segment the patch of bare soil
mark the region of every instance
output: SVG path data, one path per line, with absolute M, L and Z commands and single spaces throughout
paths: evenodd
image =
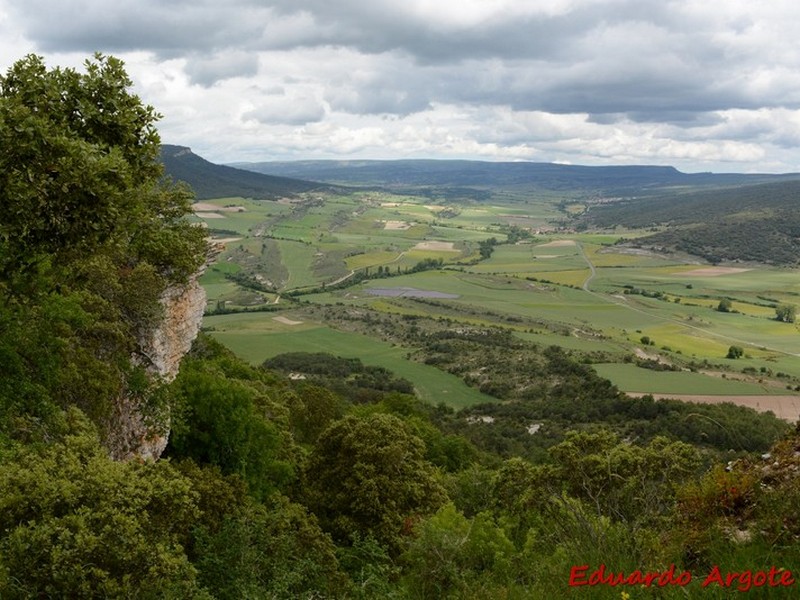
M 560 247 L 573 246 L 577 243 L 573 240 L 556 240 L 543 244 L 537 245 L 538 248 L 555 247 Z
M 298 325 L 304 323 L 301 321 L 296 321 L 288 318 L 284 316 L 277 316 L 272 319 L 283 324 L 291 326 Z
M 713 404 L 728 402 L 741 406 L 746 406 L 761 412 L 771 411 L 779 418 L 794 423 L 800 419 L 800 396 L 788 395 L 783 396 L 779 395 L 728 396 L 704 395 L 656 394 L 652 394 L 655 399 L 665 399 L 670 398 L 684 401 Z M 626 392 L 628 396 L 637 397 L 645 395 L 645 393 L 633 392 Z
M 407 230 L 411 228 L 411 226 L 408 222 L 395 220 L 389 220 L 384 222 L 384 230 Z
M 194 214 L 198 217 L 206 219 L 224 219 L 226 216 L 219 214 L 215 212 L 197 212 Z
M 634 352 L 637 357 L 644 360 L 654 361 L 658 363 L 667 365 L 671 365 L 672 363 L 661 356 L 657 354 L 650 354 L 646 352 L 640 348 L 635 348 Z
M 458 250 L 454 248 L 454 242 L 430 241 L 426 241 L 424 242 L 420 242 L 415 245 L 413 249 L 419 250 L 445 251 L 450 252 L 458 252 Z

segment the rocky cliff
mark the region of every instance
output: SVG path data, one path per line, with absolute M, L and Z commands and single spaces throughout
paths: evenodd
M 141 334 L 138 341 L 138 351 L 133 358 L 134 363 L 144 368 L 154 382 L 169 383 L 177 376 L 182 358 L 189 350 L 199 331 L 206 304 L 206 293 L 197 281 L 204 268 L 185 284 L 169 286 L 162 294 L 160 300 L 163 310 L 163 318 L 157 327 Z M 168 408 L 157 409 L 139 397 L 125 395 L 116 404 L 109 435 L 106 443 L 113 458 L 120 460 L 134 459 L 155 460 L 161 455 L 167 444 L 169 432 L 169 417 Z

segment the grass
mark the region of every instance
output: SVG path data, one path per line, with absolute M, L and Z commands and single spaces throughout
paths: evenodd
M 786 390 L 754 383 L 738 381 L 689 372 L 655 371 L 641 368 L 631 364 L 608 363 L 592 365 L 598 374 L 610 380 L 623 391 L 683 395 L 717 395 L 724 396 L 785 394 Z
M 282 262 L 289 272 L 289 278 L 284 288 L 290 289 L 299 287 L 316 285 L 320 280 L 313 275 L 313 262 L 315 258 L 316 249 L 312 246 L 304 243 L 285 240 L 277 240 L 278 245 Z

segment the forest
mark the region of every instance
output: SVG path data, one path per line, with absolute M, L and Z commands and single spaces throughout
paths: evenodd
M 506 388 L 494 391 L 499 401 L 458 412 L 443 403 L 425 403 L 411 393 L 408 381 L 387 371 L 326 354 L 287 354 L 258 365 L 249 364 L 208 334 L 199 334 L 174 380 L 153 374 L 153 357 L 141 348 L 165 320 L 164 292 L 188 288 L 207 257 L 206 233 L 189 222 L 191 191 L 163 178 L 156 111 L 135 97 L 121 61 L 98 54 L 82 70 L 48 69 L 41 57 L 27 56 L 0 78 L 0 598 L 482 598 L 724 598 L 754 588 L 761 598 L 793 598 L 800 564 L 800 431 L 765 414 L 628 398 L 586 366 L 592 356 L 515 341 L 502 332 L 480 327 L 456 333 L 422 319 L 406 319 L 405 336 L 424 328 L 423 360 L 470 371 L 475 386 L 488 385 L 479 375 L 510 356 Z M 137 455 L 135 443 L 169 435 L 162 456 Z M 150 433 L 142 439 L 119 438 L 137 418 Z M 488 419 L 497 419 L 499 428 L 484 429 Z

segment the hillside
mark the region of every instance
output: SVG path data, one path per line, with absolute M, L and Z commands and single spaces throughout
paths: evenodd
M 276 199 L 314 190 L 324 187 L 317 183 L 284 177 L 267 175 L 215 164 L 208 161 L 195 154 L 187 147 L 168 145 L 161 145 L 161 159 L 165 167 L 166 174 L 177 181 L 184 181 L 192 187 L 198 200 L 226 197 L 240 197 L 258 199 Z
M 613 227 L 617 225 L 632 228 L 668 227 L 665 231 L 637 240 L 637 245 L 660 247 L 682 251 L 699 256 L 711 262 L 730 261 L 750 261 L 780 265 L 797 264 L 800 254 L 800 181 L 781 182 L 643 199 L 638 199 L 592 207 L 581 219 L 584 224 L 596 227 Z
M 376 160 L 330 161 L 314 161 L 235 163 L 236 167 L 274 176 L 293 177 L 333 183 L 369 185 L 396 188 L 428 186 L 455 187 L 473 187 L 479 189 L 525 187 L 536 189 L 558 191 L 580 191 L 624 196 L 650 194 L 658 190 L 677 187 L 704 187 L 725 186 L 781 180 L 800 177 L 796 175 L 757 175 L 700 173 L 687 175 L 671 167 L 651 166 L 603 166 L 599 167 L 527 162 L 492 162 L 457 160 Z

